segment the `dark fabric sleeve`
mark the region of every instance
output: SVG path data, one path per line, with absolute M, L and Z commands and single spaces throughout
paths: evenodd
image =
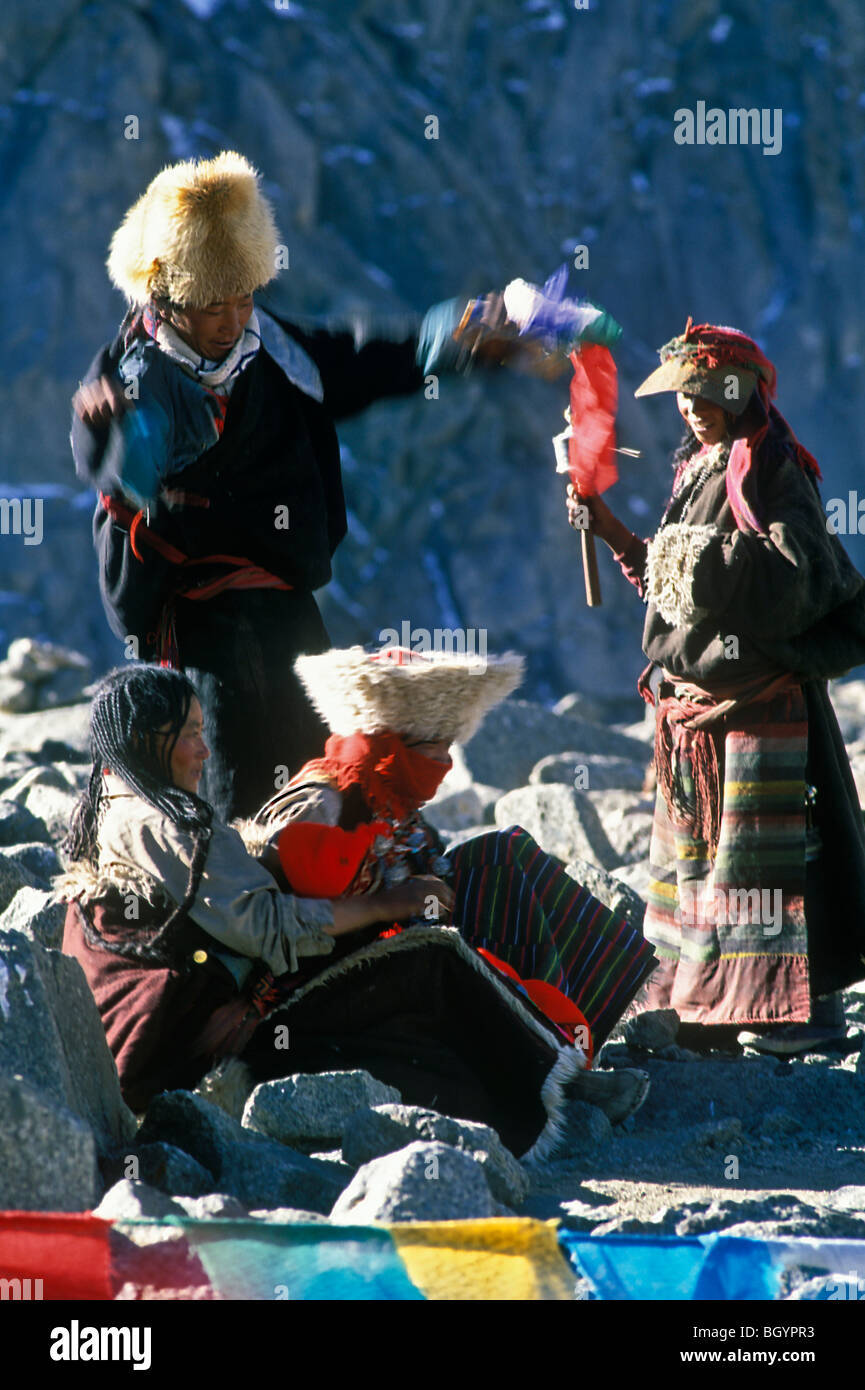
M 839 606 L 856 597 L 865 582 L 852 565 L 837 537 L 829 533 L 817 489 L 790 458 L 783 461 L 760 483 L 764 533 L 736 531 L 731 534 L 719 531 L 702 549 L 694 569 L 692 597 L 696 607 L 734 618 L 742 631 L 756 640 L 790 639 L 806 631 Z
M 633 534 L 621 553 L 614 553 L 614 558 L 620 566 L 624 575 L 637 590 L 641 598 L 645 598 L 645 575 L 647 551 L 647 541 Z
M 416 360 L 418 344 L 418 323 L 407 326 L 405 322 L 390 335 L 370 315 L 359 316 L 352 327 L 336 330 L 325 327 L 307 328 L 286 321 L 267 306 L 267 311 L 306 351 L 318 367 L 324 390 L 324 406 L 332 419 L 337 420 L 357 414 L 375 401 L 384 397 L 411 394 L 421 389 L 424 379 Z
M 84 423 L 73 409 L 70 438 L 76 474 L 87 485 L 108 490 L 112 468 L 111 460 L 116 440 L 115 436 L 116 428 L 113 424 L 100 429 L 94 429 Z M 117 369 L 120 354 L 119 343 L 116 338 L 112 343 L 104 345 L 96 354 L 82 380 L 82 384 L 90 383 L 103 375 L 112 376 L 121 384 Z

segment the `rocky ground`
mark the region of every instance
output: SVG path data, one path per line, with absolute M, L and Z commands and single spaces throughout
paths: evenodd
M 360 1072 L 293 1078 L 249 1089 L 235 1070 L 200 1094 L 177 1093 L 154 1100 L 141 1124 L 122 1103 L 97 1014 L 78 965 L 57 953 L 64 909 L 51 898 L 51 879 L 62 867 L 57 848 L 88 772 L 86 664 L 74 653 L 22 641 L 0 663 L 0 1188 L 0 1209 L 96 1210 L 120 1223 L 122 1297 L 138 1298 L 166 1283 L 195 1295 L 207 1282 L 178 1232 L 122 1226 L 123 1219 L 169 1214 L 347 1221 L 436 1219 L 516 1213 L 561 1220 L 578 1231 L 692 1235 L 719 1230 L 742 1235 L 865 1238 L 865 1053 L 778 1060 L 754 1053 L 699 1055 L 677 1044 L 675 1014 L 625 1021 L 601 1051 L 600 1067 L 642 1066 L 652 1074 L 651 1092 L 639 1114 L 614 1130 L 599 1110 L 588 1110 L 584 1147 L 570 1158 L 530 1174 L 489 1130 L 402 1105 L 398 1095 Z M 643 790 L 651 750 L 649 725 L 631 722 L 636 711 L 569 695 L 553 710 L 518 699 L 504 703 L 463 750 L 430 809 L 430 817 L 451 839 L 519 821 L 610 905 L 640 918 L 651 821 L 651 798 Z M 832 690 L 860 793 L 865 790 L 865 682 L 849 682 Z M 794 1269 L 784 1283 L 787 1297 L 820 1296 L 821 1281 Z M 845 995 L 851 1036 L 865 1026 L 865 984 Z

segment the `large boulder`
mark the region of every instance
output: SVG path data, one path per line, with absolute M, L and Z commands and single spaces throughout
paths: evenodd
M 184 1218 L 187 1214 L 183 1207 L 169 1196 L 142 1181 L 122 1180 L 109 1190 L 93 1214 L 113 1224 L 109 1236 L 112 1278 L 119 1287 L 120 1298 L 150 1297 L 155 1290 L 205 1290 L 210 1288 L 210 1281 L 198 1257 L 190 1247 L 185 1230 L 179 1221 L 167 1222 L 165 1218 Z
M 0 758 L 25 754 L 30 762 L 41 764 L 54 764 L 65 761 L 82 764 L 90 761 L 90 701 L 49 710 L 17 715 L 0 715 Z
M 151 1102 L 137 1137 L 139 1144 L 163 1142 L 180 1148 L 213 1174 L 219 1191 L 237 1198 L 249 1208 L 289 1206 L 327 1213 L 345 1185 L 346 1175 L 340 1164 L 317 1161 L 242 1127 L 233 1117 L 195 1093 L 177 1091 L 160 1094 Z
M 213 1192 L 216 1185 L 214 1176 L 190 1155 L 174 1145 L 162 1142 L 129 1145 L 128 1152 L 119 1155 L 112 1161 L 102 1164 L 103 1175 L 108 1183 L 120 1184 L 125 1180 L 143 1184 L 171 1196 L 200 1197 Z
M 545 756 L 534 766 L 529 777 L 529 784 L 561 783 L 579 790 L 604 791 L 619 789 L 638 792 L 643 788 L 646 772 L 646 758 L 641 759 L 570 750 Z
M 359 1109 L 400 1101 L 401 1097 L 396 1089 L 377 1080 L 363 1069 L 342 1072 L 304 1073 L 262 1083 L 256 1087 L 245 1106 L 242 1123 L 245 1128 L 283 1143 L 307 1149 L 319 1148 L 330 1143 L 339 1145 L 349 1118 Z
M 30 767 L 4 794 L 9 799 L 20 803 L 44 824 L 52 840 L 59 841 L 66 835 L 74 808 L 79 796 L 79 784 L 83 779 L 83 773 L 67 764 Z
M 628 882 L 614 874 L 608 873 L 582 858 L 575 858 L 566 863 L 566 872 L 581 883 L 611 910 L 624 916 L 635 926 L 641 927 L 646 909 L 645 902 Z
M 502 797 L 495 806 L 495 823 L 500 830 L 518 824 L 529 832 L 544 850 L 565 862 L 577 858 L 599 863 L 604 869 L 612 869 L 619 861 L 619 855 L 607 836 L 597 810 L 588 793 L 560 784 L 546 784 L 531 786 L 522 786 Z
M 19 931 L 47 948 L 61 948 L 67 905 L 56 900 L 53 892 L 40 888 L 22 886 L 0 916 L 0 932 Z
M 38 841 L 46 842 L 49 838 L 46 826 L 42 820 L 36 816 L 25 806 L 8 798 L 5 792 L 0 799 L 0 846 L 14 846 L 23 842 L 31 843 Z
M 527 783 L 535 766 L 548 755 L 580 750 L 576 761 L 585 763 L 593 756 L 620 758 L 632 763 L 645 763 L 646 747 L 638 741 L 600 724 L 596 724 L 571 713 L 558 715 L 544 706 L 530 701 L 509 699 L 490 711 L 477 733 L 461 750 L 473 780 L 495 787 L 514 788 Z
M 0 1077 L 20 1077 L 44 1093 L 45 1099 L 68 1108 L 91 1128 L 99 1154 L 107 1154 L 128 1142 L 135 1132 L 135 1118 L 122 1100 L 115 1064 L 106 1041 L 101 1019 L 80 965 L 68 956 L 45 948 L 19 931 L 0 932 Z
M 654 801 L 632 791 L 612 788 L 607 790 L 593 789 L 586 793 L 597 814 L 615 857 L 614 867 L 641 862 L 648 857 L 652 832 Z
M 99 1199 L 102 1188 L 93 1133 L 89 1125 L 47 1088 L 34 1086 L 19 1076 L 0 1074 L 0 1210 L 77 1211 L 91 1210 Z
M 435 827 L 443 835 L 463 832 L 484 822 L 487 811 L 493 807 L 498 797 L 498 792 L 491 802 L 489 797 L 482 796 L 476 785 L 452 792 L 435 798 L 424 806 L 424 819 Z
M 6 658 L 0 662 L 0 709 L 23 712 L 73 703 L 80 700 L 90 674 L 91 664 L 87 657 L 53 643 L 20 637 L 9 645 Z
M 441 1142 L 468 1154 L 481 1166 L 493 1197 L 511 1207 L 519 1207 L 528 1195 L 529 1179 L 524 1170 L 493 1129 L 480 1123 L 452 1118 L 424 1108 L 399 1104 L 383 1104 L 355 1112 L 347 1121 L 342 1144 L 343 1158 L 351 1165 L 360 1166 L 373 1159 L 398 1150 L 411 1141 Z
M 9 845 L 2 851 L 8 858 L 13 859 L 45 889 L 50 889 L 53 879 L 62 872 L 63 866 L 57 853 L 52 845 L 37 841 L 26 843 Z
M 39 882 L 36 876 L 31 873 L 7 850 L 0 850 L 0 911 L 4 912 L 22 888 L 26 887 L 35 888 L 39 886 Z
M 440 1142 L 413 1142 L 398 1151 L 373 1160 L 362 1167 L 333 1207 L 330 1221 L 343 1224 L 365 1224 L 377 1222 L 440 1221 L 483 1218 L 502 1214 L 502 1209 L 494 1200 L 481 1167 L 470 1155 Z

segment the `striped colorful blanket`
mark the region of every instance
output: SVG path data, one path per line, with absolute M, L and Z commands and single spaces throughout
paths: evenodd
M 655 952 L 640 930 L 602 904 L 589 890 L 567 874 L 561 862 L 541 849 L 529 833 L 518 826 L 472 838 L 448 854 L 453 866 L 456 901 L 453 918 L 464 940 L 476 948 L 484 948 L 514 968 L 524 980 L 542 980 L 567 994 L 587 1019 L 596 1052 L 655 966 Z

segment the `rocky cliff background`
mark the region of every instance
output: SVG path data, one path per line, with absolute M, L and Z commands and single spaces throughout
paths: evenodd
M 437 299 L 499 287 L 516 274 L 540 280 L 585 244 L 590 266 L 572 273 L 571 289 L 602 302 L 622 322 L 620 442 L 643 450 L 642 460 L 624 460 L 612 504 L 634 529 L 650 531 L 667 492 L 669 452 L 679 434 L 670 397 L 635 403 L 631 391 L 687 316 L 735 324 L 756 335 L 779 369 L 781 408 L 824 467 L 824 500 L 860 486 L 859 429 L 863 392 L 863 141 L 865 137 L 865 14 L 856 0 L 766 0 L 592 0 L 588 11 L 562 0 L 330 0 L 323 4 L 254 0 L 59 0 L 47 7 L 6 0 L 0 35 L 0 235 L 4 264 L 0 350 L 0 496 L 43 499 L 43 543 L 0 535 L 0 650 L 20 635 L 61 640 L 105 666 L 122 656 L 101 615 L 89 536 L 92 497 L 75 482 L 68 445 L 69 398 L 95 351 L 113 332 L 124 308 L 103 267 L 109 237 L 127 207 L 164 163 L 237 147 L 261 169 L 290 255 L 278 292 L 288 313 L 341 317 L 366 309 L 385 316 L 421 311 Z M 383 403 L 341 430 L 351 529 L 322 605 L 335 642 L 372 641 L 387 626 L 485 628 L 490 649 L 516 646 L 530 657 L 528 694 L 544 702 L 575 688 L 615 702 L 631 693 L 640 662 L 641 605 L 603 556 L 604 608 L 585 609 L 576 537 L 568 530 L 549 440 L 560 427 L 567 386 L 479 372 L 466 380 L 443 379 L 439 398 Z M 774 157 L 753 146 L 679 146 L 673 140 L 673 112 L 703 99 L 709 106 L 781 108 L 784 146 Z M 846 542 L 862 568 L 865 542 L 856 535 Z

